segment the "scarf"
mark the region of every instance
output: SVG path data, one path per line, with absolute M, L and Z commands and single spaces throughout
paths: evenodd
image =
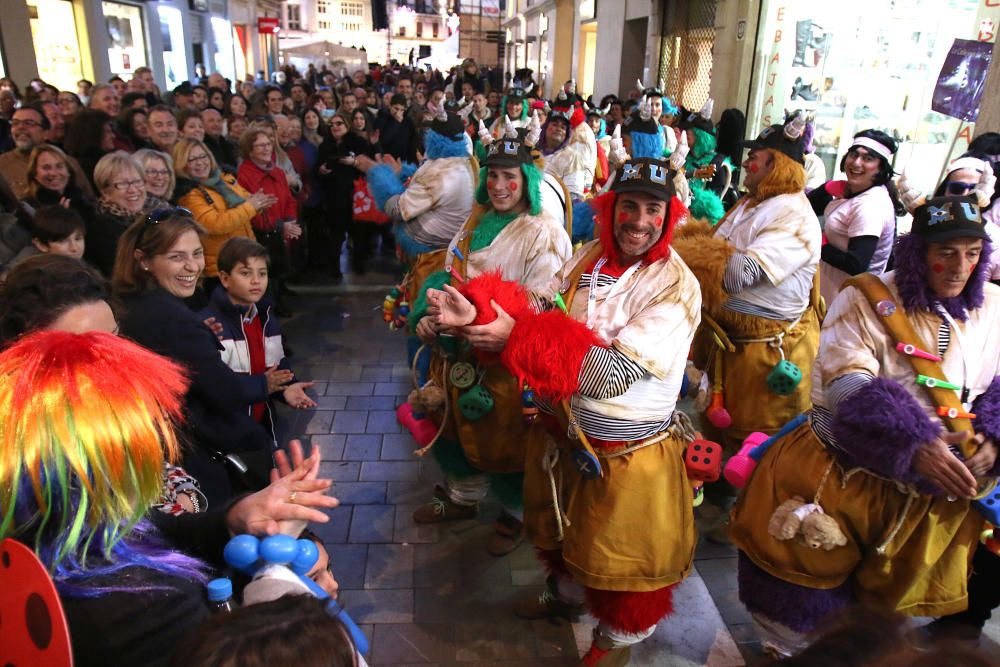
M 208 187 L 216 191 L 223 199 L 228 210 L 243 204 L 246 200 L 231 189 L 229 185 L 223 178 L 221 170 L 217 168 L 213 170 L 209 176 L 201 180 L 201 185 Z

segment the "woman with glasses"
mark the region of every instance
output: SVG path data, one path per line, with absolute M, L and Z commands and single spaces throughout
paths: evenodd
M 148 194 L 158 198 L 164 202 L 156 207 L 162 207 L 172 200 L 176 183 L 172 159 L 169 154 L 150 148 L 144 148 L 136 151 L 133 155 L 144 168 L 146 189 Z
M 269 194 L 259 191 L 252 195 L 238 183 L 234 176 L 221 171 L 209 149 L 201 141 L 181 137 L 174 146 L 172 155 L 177 180 L 175 198 L 179 205 L 191 211 L 195 220 L 203 230 L 204 253 L 205 293 L 209 295 L 218 283 L 217 255 L 223 244 L 231 238 L 238 237 L 255 238 L 250 222 L 254 217 L 277 203 L 277 199 Z
M 285 244 L 301 237 L 302 232 L 298 221 L 298 204 L 289 186 L 285 173 L 275 162 L 275 145 L 271 136 L 264 127 L 252 127 L 242 137 L 240 143 L 241 162 L 237 174 L 239 184 L 249 191 L 265 193 L 273 198 L 274 205 L 256 215 L 251 222 L 256 241 L 267 248 L 271 258 L 269 290 L 277 305 L 276 311 L 279 316 L 287 316 L 288 311 L 280 303 L 281 289 L 289 269 Z
M 309 242 L 309 263 L 311 269 L 330 271 L 335 281 L 342 278 L 340 263 L 341 248 L 349 228 L 352 236 L 352 270 L 356 273 L 363 273 L 371 235 L 370 224 L 353 224 L 353 182 L 364 174 L 354 167 L 356 156 L 363 155 L 374 158 L 374 150 L 369 142 L 350 130 L 344 116 L 334 115 L 329 124 L 331 136 L 320 145 L 314 174 L 324 194 L 325 219 Z
M 823 228 L 826 241 L 822 248 L 820 267 L 820 291 L 827 304 L 831 303 L 845 280 L 854 275 L 867 272 L 879 274 L 885 271 L 891 254 L 896 232 L 896 216 L 904 214 L 891 180 L 894 173 L 891 163 L 898 145 L 892 137 L 878 130 L 870 129 L 855 134 L 850 148 L 840 162 L 840 170 L 846 175 L 846 180 L 832 180 L 811 191 L 808 197 L 815 213 L 824 217 Z
M 147 208 L 147 196 L 144 171 L 141 165 L 134 157 L 123 151 L 116 151 L 101 158 L 94 169 L 94 182 L 99 195 L 96 214 L 92 227 L 88 229 L 85 259 L 92 263 L 106 276 L 110 276 L 113 268 L 117 244 L 120 236 Z
M 74 115 L 83 109 L 83 105 L 79 97 L 74 93 L 66 91 L 61 91 L 57 98 L 57 103 L 67 125 Z

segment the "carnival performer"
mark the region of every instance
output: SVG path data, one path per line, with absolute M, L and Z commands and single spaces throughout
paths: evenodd
M 897 198 L 891 180 L 894 174 L 891 161 L 897 150 L 896 140 L 879 130 L 869 129 L 855 134 L 851 145 L 840 164 L 840 170 L 846 174 L 846 180 L 832 180 L 811 191 L 808 197 L 815 213 L 824 216 L 823 230 L 826 241 L 821 249 L 820 280 L 821 295 L 827 303 L 832 302 L 844 281 L 851 276 L 867 272 L 879 274 L 886 270 L 896 235 Z
M 688 135 L 688 142 L 691 148 L 687 161 L 687 174 L 691 184 L 692 198 L 690 209 L 693 219 L 706 220 L 714 224 L 721 219 L 725 211 L 722 200 L 732 182 L 732 166 L 728 157 L 718 152 L 718 143 L 715 126 L 712 120 L 714 102 L 710 97 L 700 111 L 683 116 L 677 126 Z M 714 167 L 707 179 L 697 176 L 707 167 Z
M 409 322 L 423 342 L 435 345 L 437 356 L 431 364 L 431 380 L 448 395 L 442 410 L 433 415 L 442 430 L 431 450 L 446 475 L 445 484 L 437 489 L 433 502 L 414 511 L 414 520 L 420 524 L 475 517 L 478 505 L 491 487 L 504 505 L 504 513 L 495 525 L 497 532 L 489 546 L 489 552 L 500 556 L 514 549 L 522 538 L 522 484 L 526 447 L 545 436 L 539 424 L 524 424 L 521 412 L 522 387 L 504 367 L 457 347 L 455 338 L 435 325 L 427 312 L 426 293 L 421 293 L 414 301 Z M 541 292 L 572 254 L 570 240 L 562 221 L 541 210 L 542 169 L 535 162 L 539 157 L 522 133 L 516 137 L 505 137 L 492 143 L 480 174 L 473 214 L 450 243 L 443 270 L 430 275 L 424 284 L 424 291 L 449 283 L 465 281 L 488 272 L 501 271 L 504 278 Z
M 446 247 L 471 212 L 479 164 L 472 159 L 461 116 L 440 109 L 426 129 L 425 137 L 426 159 L 418 167 L 386 158 L 380 163 L 364 156 L 358 157 L 356 167 L 365 173 L 375 202 L 395 223 L 397 246 L 411 264 L 419 255 Z
M 663 160 L 636 159 L 624 162 L 610 190 L 592 201 L 600 220 L 601 237 L 581 247 L 546 290 L 529 292 L 488 273 L 455 288 L 428 293 L 436 323 L 466 332 L 474 347 L 485 352 L 501 351 L 500 360 L 534 391 L 552 429 L 554 440 L 529 445 L 525 482 L 525 518 L 529 535 L 549 573 L 547 594 L 518 605 L 517 614 L 526 618 L 573 617 L 585 608 L 599 621 L 583 665 L 625 665 L 632 645 L 646 639 L 671 609 L 672 588 L 690 572 L 695 542 L 691 484 L 685 473 L 684 449 L 693 432 L 685 416 L 675 411 L 689 346 L 700 319 L 700 292 L 696 278 L 669 246 L 674 226 L 687 211 L 674 194 L 669 164 Z M 565 305 L 566 315 L 553 307 L 556 302 Z
M 529 120 L 529 106 L 525 91 L 517 87 L 511 87 L 501 101 L 501 107 L 503 111 L 489 127 L 489 131 L 494 140 L 509 133 L 508 128 L 519 129 L 527 127 Z M 477 149 L 475 154 L 481 162 L 485 160 L 488 145 L 480 145 Z
M 975 198 L 948 196 L 931 199 L 915 211 L 912 231 L 896 242 L 894 271 L 880 275 L 866 274 L 849 279 L 827 312 L 814 371 L 813 404 L 808 421 L 774 443 L 763 456 L 733 512 L 731 535 L 739 550 L 740 597 L 750 611 L 765 645 L 782 656 L 796 652 L 827 614 L 854 602 L 917 616 L 946 615 L 966 608 L 970 559 L 985 519 L 969 502 L 998 475 L 997 446 L 1000 435 L 1000 289 L 985 280 L 990 242 Z M 778 508 L 792 500 L 808 505 L 798 516 L 805 523 L 814 510 L 828 518 L 824 535 L 839 533 L 841 540 L 816 549 L 769 529 Z
M 593 131 L 587 123 L 581 100 L 575 93 L 575 81 L 569 81 L 553 102 L 551 111 L 541 129 L 541 152 L 545 159 L 545 172 L 558 177 L 566 187 L 574 203 L 581 201 L 590 194 L 598 158 L 597 145 Z
M 702 428 L 709 438 L 723 444 L 728 455 L 736 452 L 745 436 L 756 431 L 772 434 L 787 422 L 810 407 L 810 371 L 817 350 L 821 317 L 819 293 L 816 280 L 821 241 L 820 226 L 803 191 L 805 174 L 802 165 L 801 123 L 774 125 L 764 130 L 756 139 L 745 143 L 751 152 L 743 164 L 744 183 L 749 191 L 715 228 L 705 222 L 689 222 L 680 228 L 673 246 L 700 280 L 704 317 L 693 348 L 694 366 L 705 373 L 701 382 L 711 386 L 711 403 L 697 402 Z M 725 510 L 734 500 L 735 492 L 722 481 L 707 485 L 705 505 L 698 512 L 708 519 L 725 522 Z M 708 530 L 710 540 L 726 541 L 725 523 Z

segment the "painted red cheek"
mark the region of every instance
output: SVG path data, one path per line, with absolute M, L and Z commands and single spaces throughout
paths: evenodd
M 748 167 L 748 171 L 752 174 L 756 174 L 759 170 L 759 166 L 756 164 L 751 163 Z
M 938 263 L 934 263 L 931 267 L 932 271 L 939 274 L 943 272 L 945 268 L 942 264 Z
M 653 219 L 653 224 L 657 229 L 662 228 L 663 224 L 663 218 L 661 217 L 657 217 Z
M 511 192 L 515 192 L 518 188 L 518 184 L 515 182 L 513 182 L 509 184 L 509 188 Z

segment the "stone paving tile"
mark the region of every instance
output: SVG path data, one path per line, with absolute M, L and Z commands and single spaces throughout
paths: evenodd
M 354 461 L 325 461 L 321 463 L 320 473 L 320 477 L 331 479 L 336 482 L 355 482 L 359 480 L 361 469 L 361 463 Z
M 374 383 L 368 382 L 329 382 L 326 388 L 325 395 L 330 396 L 364 396 L 371 395 L 374 387 Z
M 412 387 L 410 381 L 397 381 L 395 382 L 379 382 L 375 383 L 374 391 L 374 395 L 379 395 L 400 396 L 404 397 L 408 394 Z
M 318 410 L 344 410 L 348 401 L 348 397 L 342 395 L 336 396 L 318 395 L 314 400 L 316 401 Z
M 387 486 L 387 503 L 392 504 L 406 504 L 417 505 L 429 502 L 433 492 L 432 486 L 421 480 L 414 481 L 389 482 Z
M 395 511 L 394 506 L 377 504 L 357 505 L 354 510 L 348 541 L 354 543 L 388 543 L 392 541 Z
M 410 544 L 431 543 L 439 541 L 441 537 L 443 526 L 436 524 L 418 524 L 412 520 L 412 513 L 422 504 L 395 504 L 395 513 L 393 537 L 393 542 Z
M 361 481 L 414 481 L 419 479 L 420 465 L 418 461 L 363 461 L 361 471 Z
M 473 622 L 457 623 L 455 628 L 456 660 L 461 661 L 473 661 L 506 659 L 515 660 L 535 657 L 535 641 L 528 621 L 512 618 L 502 623 L 495 623 L 477 620 Z
M 414 451 L 419 447 L 407 431 L 402 433 L 388 433 L 383 435 L 382 444 L 382 448 L 380 455 L 380 460 L 396 460 L 421 462 L 421 458 L 414 455 Z
M 356 623 L 401 623 L 412 624 L 414 619 L 414 595 L 412 590 L 404 589 L 369 589 L 355 590 L 341 589 L 339 597 L 344 607 Z
M 342 459 L 346 441 L 346 436 L 342 435 L 320 434 L 316 434 L 309 437 L 310 442 L 320 445 L 322 458 L 323 461 L 338 461 Z
M 430 664 L 443 662 L 448 663 L 453 662 L 455 655 L 454 638 L 455 632 L 453 624 L 448 623 L 434 624 L 421 621 L 413 624 L 379 624 L 375 626 L 373 646 L 370 661 L 372 665 Z
M 362 544 L 351 544 L 325 543 L 334 576 L 341 589 L 360 589 L 364 587 L 365 571 L 367 564 L 368 545 Z
M 335 382 L 354 382 L 362 380 L 363 365 L 357 364 L 337 364 L 332 366 L 326 379 Z
M 330 517 L 330 521 L 326 523 L 316 523 L 310 524 L 310 529 L 325 543 L 343 543 L 347 541 L 348 533 L 351 523 L 351 518 L 354 507 L 342 505 L 331 510 L 325 510 Z M 335 496 L 339 495 L 334 493 Z
M 396 418 L 395 410 L 372 410 L 368 412 L 368 420 L 365 432 L 370 433 L 396 434 L 401 432 L 402 428 Z
M 352 434 L 347 437 L 343 458 L 347 460 L 372 461 L 378 460 L 381 447 L 381 437 L 378 435 L 356 434 Z
M 332 433 L 345 433 L 350 434 L 366 432 L 366 425 L 368 418 L 369 411 L 354 411 L 342 410 L 336 412 L 332 425 L 329 431 Z
M 362 371 L 360 380 L 370 381 L 385 382 L 394 380 L 392 367 L 390 366 L 365 366 Z
M 384 504 L 386 489 L 385 483 L 373 482 L 335 482 L 330 493 L 339 499 L 342 505 L 359 505 Z
M 394 544 L 371 544 L 368 548 L 368 553 L 364 584 L 365 589 L 395 589 L 400 588 L 413 589 L 414 548 L 408 545 Z
M 311 411 L 302 411 L 298 416 L 293 427 L 295 432 L 305 434 L 324 434 L 329 433 L 334 419 L 335 412 L 331 410 L 313 410 Z
M 392 396 L 349 396 L 346 402 L 346 409 L 351 410 L 395 410 L 398 404 L 396 397 Z

